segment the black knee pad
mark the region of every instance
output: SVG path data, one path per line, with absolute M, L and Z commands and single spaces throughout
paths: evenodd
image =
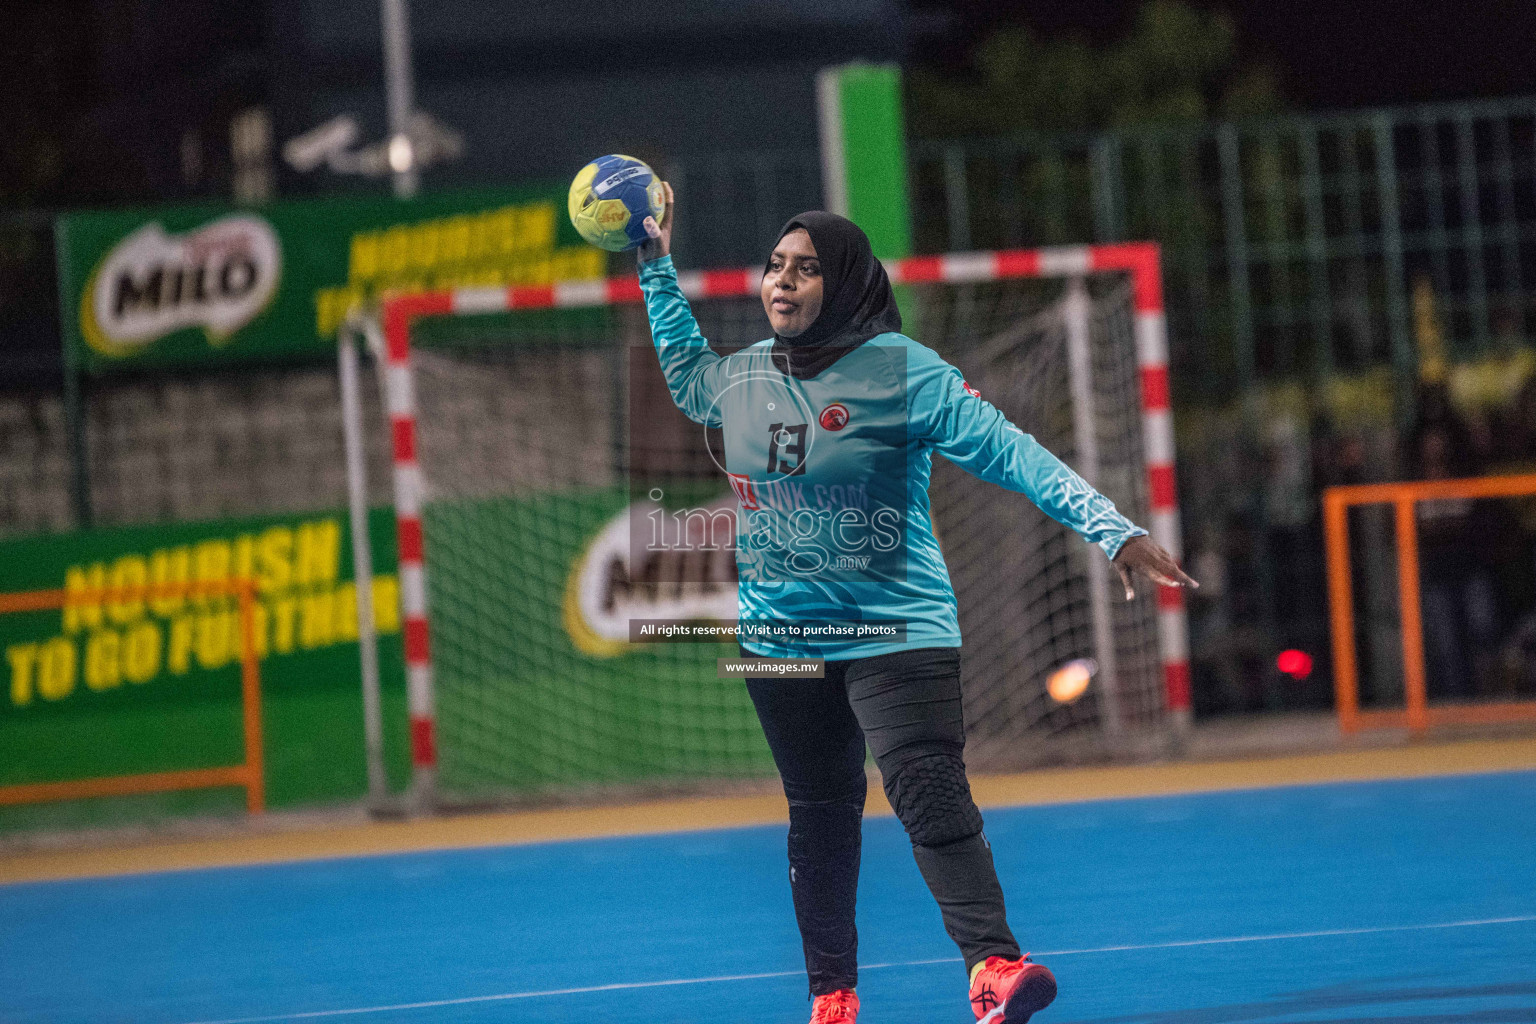
M 936 753 L 922 756 L 904 765 L 886 785 L 887 796 L 914 845 L 934 847 L 947 845 L 979 834 L 983 826 L 982 817 L 971 797 L 961 756 L 950 753 Z

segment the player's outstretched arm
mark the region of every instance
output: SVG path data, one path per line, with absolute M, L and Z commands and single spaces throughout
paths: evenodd
M 1117 510 L 1111 502 L 966 384 L 956 369 L 925 348 L 913 349 L 912 373 L 913 390 L 911 411 L 920 436 L 962 468 L 985 480 L 1025 494 L 1041 510 L 1105 551 L 1120 574 L 1128 600 L 1134 596 L 1133 578 L 1137 573 L 1165 586 L 1199 586 L 1179 568 L 1172 556 Z
M 719 426 L 715 400 L 722 386 L 723 360 L 710 349 L 682 291 L 670 255 L 674 202 L 672 186 L 663 182 L 666 199 L 661 222 L 647 216 L 644 223 L 650 238 L 637 249 L 640 282 L 658 358 L 674 402 L 693 421 L 710 426 Z

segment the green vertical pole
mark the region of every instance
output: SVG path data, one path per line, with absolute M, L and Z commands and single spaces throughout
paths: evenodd
M 1345 222 L 1345 247 L 1352 254 L 1347 265 L 1346 290 L 1349 298 L 1345 305 L 1351 318 L 1354 360 L 1357 366 L 1369 366 L 1373 360 L 1373 314 L 1369 298 L 1367 255 L 1369 251 L 1363 225 L 1362 200 L 1362 183 L 1357 127 L 1352 123 L 1340 135 L 1341 185 L 1340 190 Z
M 1494 134 L 1494 179 L 1497 184 L 1498 208 L 1498 234 L 1500 238 L 1502 275 L 1504 283 L 1502 309 L 1518 324 L 1521 319 L 1520 312 L 1525 308 L 1521 287 L 1522 276 L 1520 268 L 1519 237 L 1519 224 L 1514 192 L 1515 169 L 1512 154 L 1511 115 L 1505 114 L 1499 118 Z M 1517 327 L 1516 334 L 1522 333 Z
M 1196 327 L 1191 340 L 1199 344 L 1199 352 L 1190 359 L 1191 365 L 1222 366 L 1216 357 L 1218 336 L 1212 311 L 1213 271 L 1208 252 L 1208 230 L 1206 226 L 1206 197 L 1202 169 L 1205 138 L 1189 133 L 1174 135 L 1176 169 L 1174 173 L 1178 194 L 1173 216 L 1169 222 L 1172 254 L 1178 255 L 1183 265 L 1188 300 Z M 1221 369 L 1217 373 L 1186 375 L 1197 377 L 1196 381 L 1182 380 L 1183 387 L 1198 387 L 1205 398 L 1226 394 L 1230 378 Z
M 959 146 L 946 147 L 944 158 L 947 234 L 949 249 L 954 252 L 969 251 L 972 247 L 970 224 L 968 184 L 965 153 Z
M 1129 233 L 1160 240 L 1166 246 L 1168 233 L 1166 229 L 1167 204 L 1164 193 L 1162 149 L 1163 145 L 1161 135 L 1147 135 L 1142 137 L 1138 151 L 1142 177 L 1141 189 L 1145 221 L 1144 225 L 1132 224 Z
M 1247 389 L 1253 384 L 1255 369 L 1255 337 L 1252 313 L 1247 236 L 1238 138 L 1236 130 L 1230 125 L 1223 125 L 1218 132 L 1218 152 L 1221 177 L 1222 204 L 1228 267 L 1228 278 L 1235 366 L 1241 387 Z
M 1256 434 L 1261 411 L 1256 383 L 1256 332 L 1253 316 L 1245 199 L 1243 186 L 1240 141 L 1237 131 L 1231 124 L 1224 124 L 1218 129 L 1217 142 L 1222 188 L 1222 204 L 1228 266 L 1233 341 L 1246 429 Z M 1255 540 L 1256 591 L 1262 626 L 1269 637 L 1278 637 L 1273 583 L 1275 576 L 1268 534 L 1268 509 L 1264 490 L 1261 483 L 1256 493 L 1258 518 Z
M 908 169 L 899 66 L 855 63 L 821 70 L 817 84 L 825 209 L 851 219 L 867 233 L 875 256 L 885 262 L 910 256 L 912 248 Z M 916 323 L 918 308 L 910 288 L 898 286 L 893 291 L 908 334 L 921 330 Z
M 1464 109 L 1456 124 L 1456 142 L 1459 184 L 1461 195 L 1462 245 L 1468 276 L 1468 302 L 1474 346 L 1477 356 L 1486 355 L 1489 347 L 1490 329 L 1486 275 L 1484 239 L 1480 214 L 1479 187 L 1479 169 L 1476 152 L 1473 123 L 1469 114 Z
M 1293 333 L 1294 321 L 1289 263 L 1292 255 L 1288 227 L 1287 203 L 1282 147 L 1277 131 L 1262 134 L 1256 141 L 1258 180 L 1258 193 L 1264 203 L 1265 219 L 1263 233 L 1270 293 L 1269 319 L 1274 328 L 1272 335 L 1271 366 L 1280 374 L 1296 371 L 1297 351 Z
M 1312 367 L 1314 379 L 1329 379 L 1334 371 L 1333 332 L 1333 305 L 1331 296 L 1318 138 L 1316 126 L 1308 122 L 1300 131 L 1299 139 L 1301 158 L 1304 227 L 1309 266 L 1313 329 L 1313 350 Z
M 1424 110 L 1419 117 L 1418 128 L 1422 162 L 1420 173 L 1423 193 L 1425 197 L 1428 229 L 1421 237 L 1427 237 L 1433 273 L 1432 285 L 1442 296 L 1449 297 L 1452 291 L 1449 251 L 1452 240 L 1447 228 L 1449 205 L 1445 190 L 1441 166 L 1442 157 L 1439 134 L 1439 124 L 1432 112 Z M 1454 321 L 1447 325 L 1447 342 L 1455 345 Z
M 1096 137 L 1093 147 L 1090 167 L 1095 228 L 1095 241 L 1101 243 L 1121 241 L 1124 235 L 1122 211 L 1123 176 L 1121 156 L 1121 143 L 1119 137 L 1109 132 Z
M 855 221 L 869 236 L 875 255 L 884 261 L 911 255 L 911 221 L 900 71 L 896 65 L 851 64 L 825 69 L 817 77 L 825 204 L 827 209 Z
M 72 341 L 69 327 L 77 297 L 67 293 L 65 268 L 68 264 L 68 235 L 66 222 L 61 218 L 55 221 L 55 261 L 58 269 L 63 377 L 63 410 L 71 468 L 70 481 L 70 497 L 77 529 L 90 529 L 93 524 L 93 510 L 91 504 L 84 403 L 81 386 L 82 370 L 77 350 Z
M 1048 143 L 1042 152 L 1041 163 L 1044 180 L 1044 203 L 1047 228 L 1049 233 L 1045 241 L 1054 244 L 1063 244 L 1069 242 L 1067 199 L 1067 171 L 1060 144 Z
M 1408 422 L 1414 414 L 1414 388 L 1417 377 L 1416 358 L 1409 331 L 1404 259 L 1393 125 L 1387 114 L 1377 114 L 1374 122 L 1375 160 L 1380 201 L 1382 245 L 1384 255 L 1389 336 L 1399 395 L 1398 415 L 1401 422 Z

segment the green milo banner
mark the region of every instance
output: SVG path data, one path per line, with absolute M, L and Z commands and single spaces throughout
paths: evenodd
M 63 589 L 63 609 L 0 614 L 0 787 L 235 765 L 243 761 L 238 608 L 228 597 L 102 601 L 102 591 L 249 578 L 256 588 L 255 644 L 260 663 L 267 802 L 273 808 L 357 800 L 367 791 L 351 539 L 347 516 L 336 512 L 102 530 L 0 543 L 0 592 Z M 492 795 L 554 787 L 759 776 L 771 772 L 771 761 L 742 682 L 716 677 L 716 658 L 736 651 L 729 643 L 634 643 L 628 619 L 730 620 L 736 612 L 733 566 L 698 557 L 632 563 L 629 539 L 635 521 L 659 510 L 653 501 L 633 501 L 625 486 L 438 502 L 425 511 L 432 556 L 428 566 L 443 784 L 464 796 Z M 387 767 L 397 788 L 410 778 L 394 512 L 386 507 L 370 513 L 375 624 L 379 633 Z M 135 797 L 144 812 L 118 812 L 125 799 L 0 808 L 0 833 L 22 828 L 95 826 L 111 821 L 244 808 L 242 792 L 221 790 Z M 712 483 L 693 496 L 683 487 L 672 499 L 715 508 Z
M 327 356 L 334 348 L 336 330 L 350 310 L 382 294 L 474 286 L 532 285 L 603 277 L 608 255 L 582 242 L 565 215 L 565 190 L 548 185 L 435 195 L 416 199 L 345 198 L 279 203 L 248 209 L 206 206 L 75 213 L 61 217 L 56 224 L 64 342 L 76 365 L 96 375 L 129 368 L 304 359 Z
M 0 592 L 63 588 L 69 596 L 61 609 L 0 615 L 0 786 L 234 765 L 242 761 L 239 613 L 228 598 L 182 598 L 101 603 L 99 590 L 249 577 L 256 584 L 255 637 L 261 672 L 268 800 L 270 807 L 358 798 L 367 790 L 358 663 L 356 595 L 347 516 L 339 512 L 96 531 L 0 543 Z M 392 513 L 383 508 L 370 514 L 370 538 L 375 557 L 373 596 L 380 651 L 391 775 L 400 783 L 408 775 L 398 586 Z M 3 808 L 0 829 L 37 820 L 44 808 Z M 195 795 L 174 795 L 165 801 L 197 801 Z M 239 793 L 216 797 L 239 806 Z
M 634 502 L 625 485 L 434 503 L 424 510 L 439 749 L 439 785 L 466 797 L 614 784 L 684 783 L 772 774 L 772 762 L 742 679 L 718 679 L 717 658 L 737 655 L 735 644 L 718 642 L 636 643 L 631 633 L 631 619 L 703 621 L 736 619 L 735 558 L 728 549 L 632 559 L 631 534 L 664 510 L 645 496 Z M 678 508 L 734 509 L 734 496 L 718 497 L 718 483 L 682 481 L 669 495 Z

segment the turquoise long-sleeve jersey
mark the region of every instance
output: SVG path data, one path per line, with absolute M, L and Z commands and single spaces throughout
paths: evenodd
M 961 645 L 956 599 L 932 524 L 928 496 L 932 453 L 938 452 L 982 480 L 1025 494 L 1041 510 L 1114 556 L 1128 538 L 1146 533 L 1118 512 L 1111 502 L 968 386 L 956 368 L 916 341 L 897 333 L 878 334 L 808 380 L 781 373 L 771 359 L 772 338 L 723 358 L 709 349 L 678 282 L 670 256 L 641 264 L 640 277 L 657 354 L 674 402 L 696 424 L 723 428 L 725 467 L 738 502 L 736 544 L 741 642 L 752 653 L 776 657 L 860 658 L 908 648 Z M 895 634 L 851 623 L 903 625 Z

